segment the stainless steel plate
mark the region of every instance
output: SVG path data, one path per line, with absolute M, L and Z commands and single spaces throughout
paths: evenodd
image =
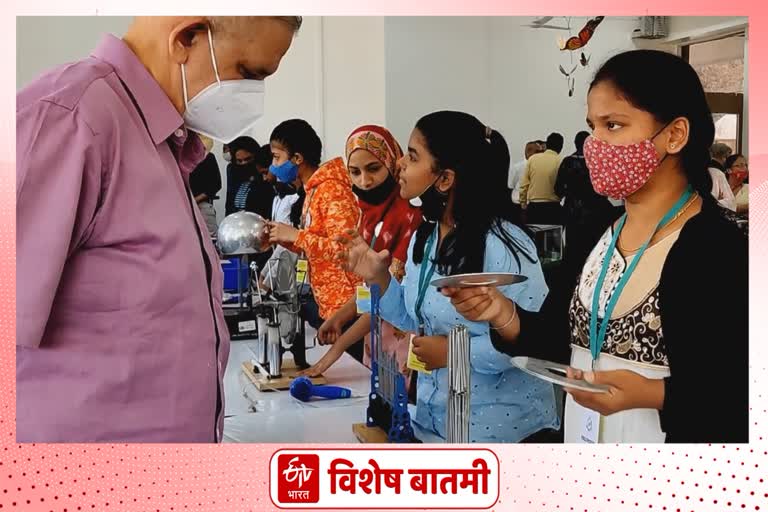
M 432 281 L 430 285 L 440 288 L 459 288 L 488 286 L 504 286 L 523 282 L 527 280 L 527 276 L 511 273 L 470 273 L 450 276 L 437 279 Z
M 566 376 L 566 365 L 528 357 L 513 357 L 511 360 L 514 365 L 529 374 L 543 380 L 560 386 L 588 392 L 599 393 L 604 393 L 609 391 L 608 386 L 602 385 L 591 384 L 584 380 L 578 379 L 571 379 Z

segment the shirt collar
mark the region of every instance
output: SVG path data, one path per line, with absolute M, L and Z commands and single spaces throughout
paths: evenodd
M 187 132 L 183 125 L 183 119 L 159 84 L 124 41 L 108 33 L 91 55 L 110 64 L 133 97 L 147 125 L 151 138 L 156 145 L 161 144 L 179 129 L 183 130 L 183 136 L 178 138 L 182 140 L 186 139 Z

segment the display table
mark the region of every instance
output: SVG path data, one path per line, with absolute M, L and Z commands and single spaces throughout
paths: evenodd
M 346 353 L 324 374 L 330 384 L 349 388 L 353 391 L 351 399 L 325 400 L 319 399 L 303 402 L 291 397 L 288 391 L 259 391 L 241 371 L 241 364 L 254 358 L 255 340 L 231 341 L 229 360 L 224 378 L 225 400 L 224 443 L 358 443 L 351 426 L 355 423 L 364 423 L 370 387 L 370 370 Z M 307 350 L 307 359 L 311 364 L 320 359 L 329 347 L 319 346 Z M 444 442 L 438 437 L 424 432 L 414 425 L 414 429 L 418 438 L 425 442 Z M 415 415 L 415 409 L 411 406 L 411 415 Z
M 360 444 L 352 431 L 352 424 L 364 422 L 367 400 L 358 400 L 343 407 L 329 407 L 310 402 L 299 407 L 276 409 L 225 418 L 223 443 L 255 443 L 306 444 L 345 443 Z M 419 428 L 417 424 L 413 424 L 416 437 L 424 443 L 444 443 L 444 440 Z M 415 415 L 415 406 L 409 405 L 411 415 Z

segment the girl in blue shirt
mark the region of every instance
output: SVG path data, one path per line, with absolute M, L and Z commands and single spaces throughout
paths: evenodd
M 400 284 L 388 274 L 389 251 L 377 253 L 369 248 L 357 233 L 349 231 L 340 259 L 346 268 L 357 273 L 371 285 L 378 284 L 383 292 L 380 304 L 382 318 L 402 330 L 424 333 L 413 340 L 414 353 L 432 373 L 418 373 L 416 423 L 441 437 L 446 438 L 447 372 L 447 333 L 457 324 L 467 325 L 470 336 L 471 395 L 470 442 L 520 442 L 543 430 L 560 428 L 552 385 L 529 376 L 513 366 L 509 358 L 494 349 L 489 334 L 491 329 L 502 329 L 515 319 L 492 303 L 475 305 L 482 313 L 477 321 L 468 321 L 458 313 L 448 298 L 427 283 L 439 277 L 474 272 L 511 272 L 525 275 L 528 279 L 523 283 L 499 288 L 504 295 L 526 309 L 538 310 L 548 293 L 534 244 L 511 216 L 506 195 L 506 175 L 510 159 L 507 145 L 502 135 L 467 113 L 442 111 L 430 114 L 420 119 L 410 137 L 407 153 L 400 162 L 402 170 L 399 179 L 402 196 L 421 208 L 425 220 L 410 243 L 404 281 Z

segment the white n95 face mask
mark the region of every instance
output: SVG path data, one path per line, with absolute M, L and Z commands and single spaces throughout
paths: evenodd
M 246 79 L 221 81 L 219 75 L 214 50 L 212 34 L 209 27 L 208 34 L 210 51 L 216 82 L 208 86 L 190 100 L 188 95 L 185 65 L 181 64 L 183 92 L 186 109 L 183 116 L 185 124 L 189 129 L 217 140 L 225 144 L 242 135 L 254 126 L 263 113 L 264 105 L 265 86 L 263 81 Z

